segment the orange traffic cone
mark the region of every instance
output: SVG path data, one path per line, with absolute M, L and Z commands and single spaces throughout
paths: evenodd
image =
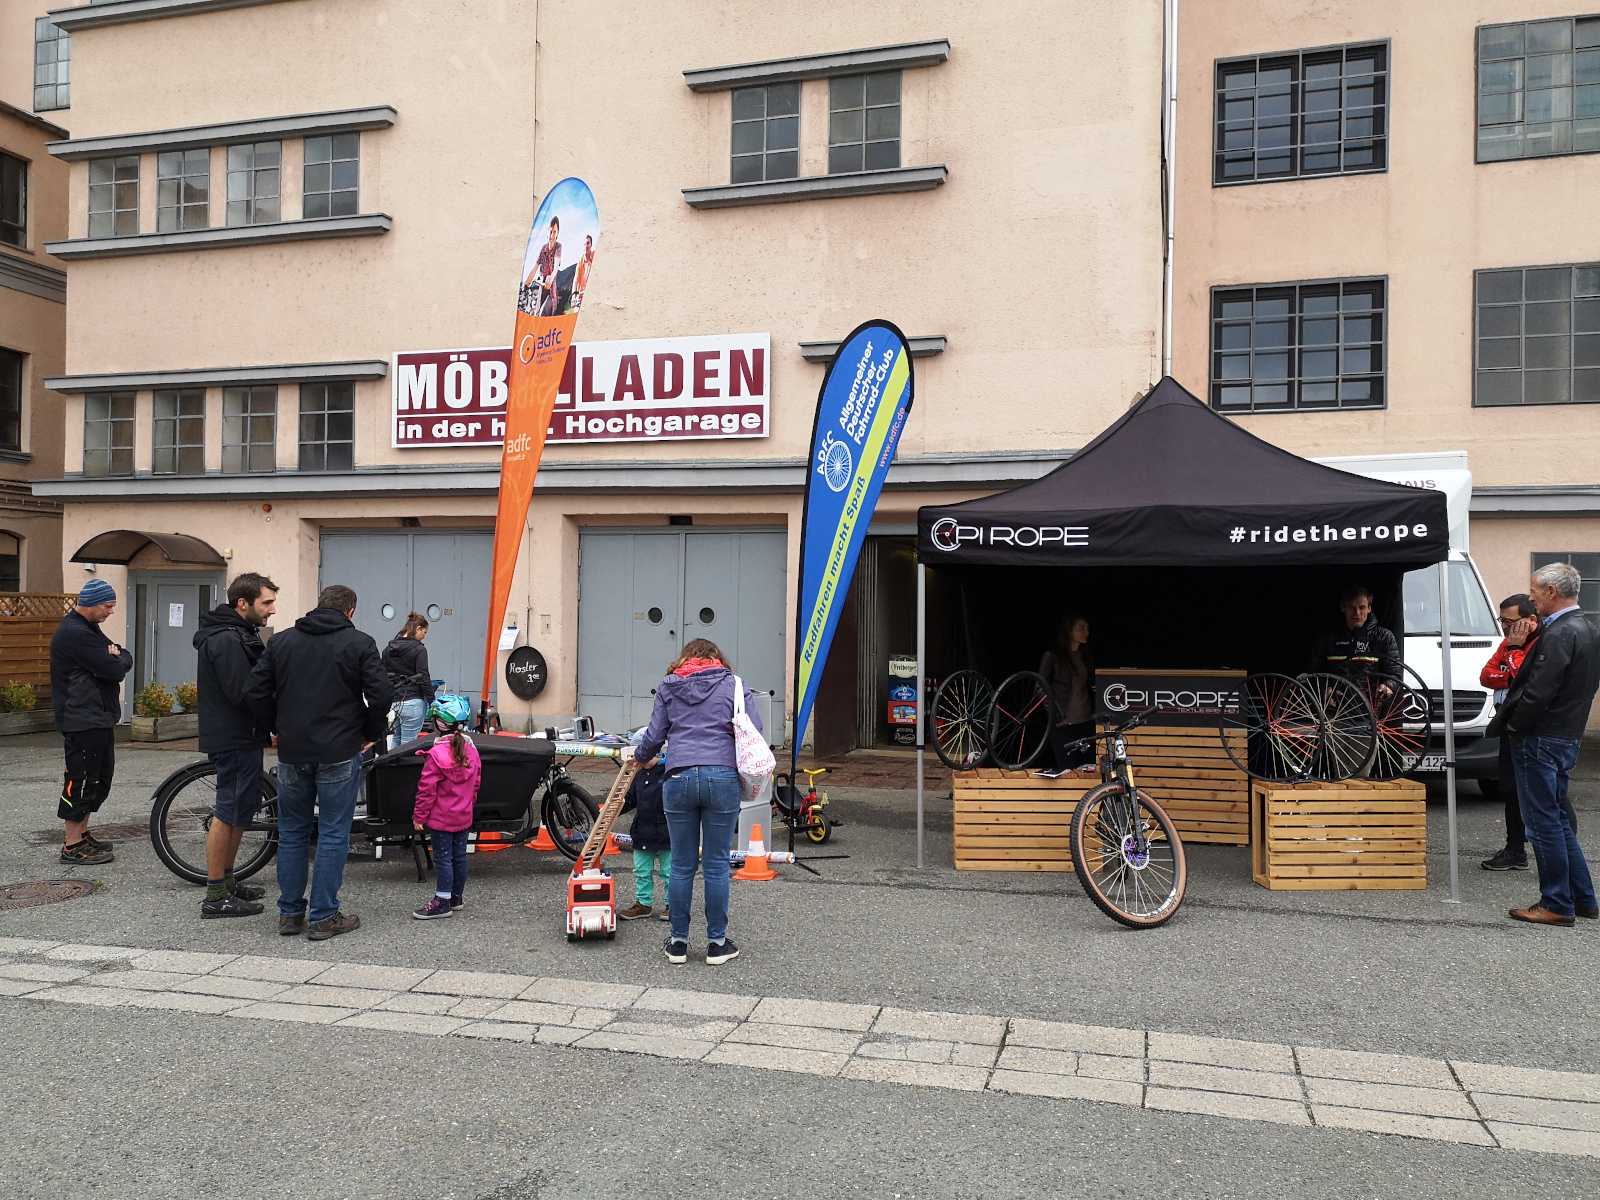
M 535 839 L 525 844 L 529 849 L 554 851 L 558 849 L 545 826 L 541 823 Z
M 749 849 L 743 866 L 734 877 L 741 880 L 767 881 L 777 878 L 777 873 L 771 869 L 768 863 L 762 827 L 757 824 L 752 827 Z
M 602 857 L 616 855 L 620 855 L 624 852 L 617 844 L 612 834 L 608 832 L 605 844 L 602 850 Z

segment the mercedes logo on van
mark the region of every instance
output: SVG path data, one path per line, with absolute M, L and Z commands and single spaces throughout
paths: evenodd
M 930 538 L 934 546 L 941 551 L 955 551 L 958 547 L 957 534 L 958 522 L 953 518 L 947 517 L 940 519 L 933 524 L 930 531 Z

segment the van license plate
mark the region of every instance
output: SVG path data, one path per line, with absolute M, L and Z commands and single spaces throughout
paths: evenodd
M 1431 754 L 1423 756 L 1416 770 L 1423 772 L 1442 772 L 1445 768 L 1445 756 L 1441 754 Z

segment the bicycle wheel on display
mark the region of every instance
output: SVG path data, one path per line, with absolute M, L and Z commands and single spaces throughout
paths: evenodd
M 995 690 L 989 727 L 988 751 L 994 764 L 1004 770 L 1024 770 L 1035 761 L 1048 744 L 1054 713 L 1046 681 L 1035 672 L 1021 671 L 1010 676 Z
M 1074 871 L 1089 897 L 1108 917 L 1130 928 L 1154 928 L 1170 919 L 1181 902 L 1186 886 L 1186 860 L 1181 840 L 1167 813 L 1146 793 L 1137 789 L 1130 795 L 1119 782 L 1102 785 L 1085 794 L 1075 809 L 1069 831 Z
M 599 806 L 589 792 L 567 777 L 559 780 L 545 792 L 542 807 L 542 819 L 559 852 L 569 860 L 576 861 L 584 846 L 599 814 Z
M 936 753 L 942 762 L 953 770 L 969 769 L 981 766 L 988 756 L 988 734 L 994 694 L 994 688 L 981 673 L 970 669 L 953 673 L 941 682 L 935 692 L 930 710 L 930 728 Z
M 1371 764 L 1377 747 L 1377 722 L 1373 709 L 1356 684 L 1338 675 L 1315 673 L 1301 676 L 1300 681 L 1318 707 L 1321 723 L 1316 750 L 1313 756 L 1311 778 L 1323 782 L 1336 782 L 1364 775 Z
M 1219 731 L 1224 749 L 1232 761 L 1251 778 L 1267 782 L 1292 783 L 1309 778 L 1320 731 L 1320 714 L 1310 695 L 1291 677 L 1274 673 L 1250 674 L 1230 696 L 1219 719 Z
M 1427 750 L 1432 730 L 1431 701 L 1426 691 L 1391 677 L 1367 676 L 1358 686 L 1374 711 L 1376 726 L 1376 746 L 1367 777 L 1379 781 L 1395 780 L 1415 769 Z
M 208 758 L 180 768 L 159 785 L 154 796 L 149 822 L 152 845 L 161 862 L 176 875 L 190 883 L 205 884 L 208 878 L 205 850 L 206 842 L 213 821 L 216 798 L 216 770 Z M 270 774 L 263 774 L 263 806 L 241 837 L 234 870 L 236 879 L 245 880 L 260 871 L 275 855 L 277 848 L 275 781 Z

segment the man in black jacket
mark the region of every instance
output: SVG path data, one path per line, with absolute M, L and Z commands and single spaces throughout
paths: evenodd
M 263 749 L 270 745 L 270 733 L 244 699 L 255 666 L 266 649 L 257 632 L 275 612 L 277 585 L 261 574 L 243 573 L 228 586 L 227 602 L 200 616 L 193 644 L 198 652 L 199 748 L 208 755 L 217 772 L 215 810 L 206 845 L 208 884 L 200 915 L 205 919 L 259 915 L 263 910 L 263 889 L 238 883 L 233 872 L 240 841 L 262 801 Z
M 307 928 L 310 940 L 322 940 L 360 928 L 358 916 L 339 912 L 338 900 L 356 799 L 360 791 L 363 752 L 383 736 L 392 692 L 373 639 L 353 626 L 356 592 L 340 584 L 322 590 L 317 608 L 271 639 L 252 675 L 246 698 L 253 711 L 277 733 L 279 848 L 277 858 L 279 933 L 288 936 Z M 318 836 L 314 874 L 309 866 L 309 831 L 315 813 Z M 312 873 L 309 912 L 306 900 L 307 873 Z
M 1381 676 L 1388 680 L 1399 680 L 1402 670 L 1402 659 L 1395 636 L 1390 630 L 1378 623 L 1373 613 L 1372 592 L 1363 585 L 1348 587 L 1340 596 L 1340 607 L 1344 618 L 1341 627 L 1330 630 L 1319 636 L 1313 650 L 1313 671 L 1339 675 L 1356 683 L 1368 676 Z
M 57 817 L 65 822 L 64 844 L 59 860 L 72 865 L 98 865 L 115 860 L 110 846 L 95 839 L 88 831 L 89 818 L 107 800 L 114 774 L 114 728 L 121 718 L 120 685 L 133 664 L 130 653 L 108 639 L 99 627 L 115 610 L 117 598 L 113 587 L 102 579 L 92 579 L 81 589 L 76 606 L 63 619 L 50 642 L 52 702 L 56 728 L 62 735 L 65 748 L 65 773 Z
M 1530 593 L 1541 618 L 1537 640 L 1532 643 L 1488 732 L 1510 737 L 1524 824 L 1535 851 L 1541 890 L 1540 900 L 1529 908 L 1509 911 L 1512 918 L 1524 922 L 1572 926 L 1575 914 L 1590 919 L 1600 918 L 1592 877 L 1576 836 L 1568 795 L 1569 773 L 1576 763 L 1591 704 L 1600 684 L 1600 646 L 1577 600 L 1581 579 L 1577 569 L 1559 562 L 1541 568 L 1532 575 Z

